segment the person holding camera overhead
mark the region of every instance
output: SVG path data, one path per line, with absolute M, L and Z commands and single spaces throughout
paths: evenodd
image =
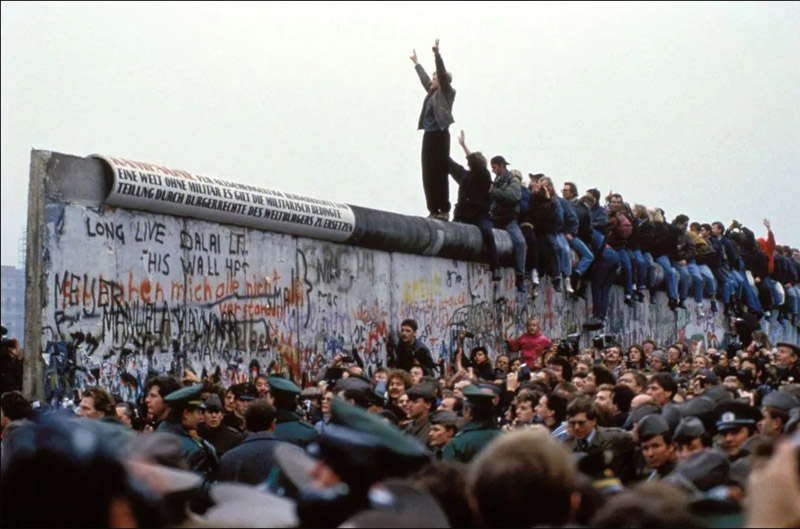
M 491 381 L 495 379 L 495 372 L 492 365 L 485 347 L 481 346 L 474 347 L 471 352 L 469 360 L 464 358 L 464 338 L 474 338 L 474 334 L 467 331 L 461 331 L 458 338 L 458 346 L 456 356 L 456 365 L 461 368 L 472 370 L 471 377 L 476 377 L 486 381 Z
M 520 353 L 519 358 L 532 369 L 534 368 L 536 359 L 542 355 L 545 349 L 552 345 L 552 341 L 540 331 L 540 321 L 538 317 L 531 317 L 526 320 L 526 332 L 515 339 L 507 339 L 506 341 L 511 351 Z

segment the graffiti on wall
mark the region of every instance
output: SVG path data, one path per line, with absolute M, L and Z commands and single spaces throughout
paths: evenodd
M 127 398 L 140 394 L 148 377 L 158 373 L 181 376 L 187 367 L 199 375 L 215 374 L 224 385 L 245 380 L 271 366 L 291 373 L 295 380 L 306 385 L 322 375 L 327 364 L 338 354 L 357 355 L 368 375 L 386 362 L 386 342 L 405 317 L 419 323 L 418 334 L 431 349 L 435 361 L 445 368 L 452 362 L 459 333 L 467 329 L 474 334 L 465 346 L 485 345 L 491 357 L 506 351 L 506 339 L 519 336 L 529 315 L 541 318 L 543 332 L 554 339 L 579 331 L 591 311 L 591 299 L 569 298 L 543 283 L 536 297 L 515 292 L 513 270 L 505 269 L 502 281 L 492 282 L 486 264 L 423 256 L 384 252 L 253 229 L 110 207 L 96 208 L 50 202 L 47 211 L 44 255 L 46 291 L 43 337 L 47 391 L 54 400 L 96 382 Z M 684 316 L 668 310 L 661 293 L 657 303 L 625 307 L 620 289 L 613 287 L 607 332 L 614 334 L 625 344 L 651 337 L 664 344 L 679 337 L 715 344 L 724 331 L 722 318 L 692 305 Z M 584 332 L 583 343 L 588 344 L 591 337 Z

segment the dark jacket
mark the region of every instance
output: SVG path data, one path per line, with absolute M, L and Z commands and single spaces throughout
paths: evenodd
M 284 442 L 279 440 L 271 433 L 265 432 L 248 433 L 244 440 L 237 446 L 228 451 L 220 460 L 217 476 L 218 481 L 233 481 L 255 485 L 266 481 L 276 463 L 274 454 L 275 449 Z
M 565 442 L 573 452 L 592 452 L 598 449 L 603 450 L 611 450 L 614 454 L 614 458 L 612 462 L 612 468 L 617 476 L 625 483 L 629 482 L 633 479 L 632 470 L 628 462 L 633 461 L 637 448 L 636 444 L 633 440 L 632 434 L 618 428 L 607 428 L 598 426 L 595 430 L 595 434 L 586 451 L 579 448 L 579 441 L 570 436 L 566 438 Z
M 680 230 L 670 224 L 664 223 L 652 223 L 652 237 L 647 247 L 655 259 L 663 255 L 668 256 L 671 260 L 675 260 L 677 252 L 677 238 Z
M 510 171 L 506 172 L 496 177 L 489 191 L 490 201 L 490 216 L 495 227 L 504 228 L 509 222 L 517 220 L 520 214 L 521 192 L 521 183 L 512 175 Z
M 531 199 L 528 213 L 528 217 L 534 226 L 534 230 L 538 234 L 556 233 L 557 213 L 557 205 L 555 201 L 551 199 L 547 199 L 542 195 L 537 193 L 531 195 Z
M 444 448 L 442 458 L 444 461 L 468 463 L 487 445 L 498 436 L 502 435 L 500 431 L 494 423 L 490 422 L 469 422 L 461 428 Z
M 439 88 L 433 92 L 430 90 L 431 80 L 428 75 L 420 64 L 415 65 L 415 69 L 427 94 L 423 103 L 418 123 L 418 129 L 423 129 L 423 123 L 425 107 L 429 98 L 433 99 L 433 111 L 440 130 L 446 130 L 454 121 L 452 110 L 456 91 L 452 88 L 451 84 L 448 80 L 448 76 L 440 54 L 435 54 L 435 61 L 437 76 L 439 83 Z
M 166 421 L 162 421 L 158 426 L 156 431 L 174 434 L 180 438 L 182 443 L 182 450 L 181 457 L 191 470 L 204 474 L 212 474 L 216 471 L 218 464 L 218 459 L 215 450 L 212 445 L 201 437 L 192 435 L 179 423 L 173 423 Z
M 222 423 L 218 428 L 210 428 L 205 424 L 201 424 L 198 428 L 198 433 L 212 445 L 220 458 L 228 451 L 239 444 L 242 440 L 244 436 L 242 433 Z
M 423 444 L 427 445 L 429 441 L 429 434 L 432 426 L 429 415 L 427 417 L 419 421 L 415 420 L 409 422 L 405 429 L 405 432 L 414 437 L 420 440 Z
M 529 189 L 525 186 L 521 184 L 521 192 L 520 211 L 518 221 L 521 224 L 525 222 L 530 222 L 528 213 L 531 205 L 531 194 Z
M 626 217 L 633 227 L 634 221 L 632 215 L 624 209 L 623 210 L 608 214 L 608 220 L 606 230 L 606 242 L 613 247 L 627 246 L 627 241 L 628 237 L 623 237 L 617 228 L 620 221 L 620 216 Z
M 592 238 L 591 211 L 587 205 L 580 201 L 578 201 L 572 205 L 578 222 L 578 227 L 577 236 L 591 249 L 593 241 Z
M 459 185 L 458 194 L 458 200 L 454 212 L 454 221 L 469 223 L 489 214 L 489 189 L 492 183 L 490 172 L 486 167 L 466 169 L 451 159 L 449 161 L 449 173 Z
M 593 208 L 591 209 L 592 227 L 593 229 L 598 231 L 604 235 L 608 222 L 608 213 L 604 206 L 598 204 Z
M 304 448 L 311 442 L 316 440 L 317 433 L 313 426 L 305 421 L 295 413 L 284 410 L 276 409 L 276 424 L 274 432 L 275 439 L 288 442 Z
M 567 200 L 562 197 L 557 197 L 557 210 L 556 233 L 569 234 L 575 236 L 577 235 L 578 227 L 578 220 L 571 204 Z
M 684 260 L 688 263 L 696 259 L 696 247 L 687 232 L 674 226 L 678 231 L 676 242 L 677 247 L 676 249 L 675 260 L 678 261 Z
M 415 360 L 420 363 L 426 376 L 433 376 L 435 367 L 430 351 L 419 338 L 416 338 L 412 345 L 408 345 L 400 341 L 393 345 L 394 340 L 387 340 L 388 351 L 387 360 L 387 366 L 391 368 L 397 368 L 409 371 L 413 365 Z

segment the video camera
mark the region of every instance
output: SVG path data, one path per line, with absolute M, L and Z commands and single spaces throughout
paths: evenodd
M 557 354 L 567 357 L 577 356 L 580 351 L 579 345 L 580 333 L 567 334 L 568 335 L 559 341 L 557 348 Z
M 616 343 L 616 339 L 613 335 L 609 334 L 602 334 L 596 336 L 592 338 L 592 346 L 596 349 L 602 350 Z

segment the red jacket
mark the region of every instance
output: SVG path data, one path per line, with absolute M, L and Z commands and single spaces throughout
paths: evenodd
M 773 233 L 772 234 L 771 229 L 768 233 L 768 239 L 766 240 L 763 238 L 758 238 L 758 242 L 761 249 L 768 257 L 768 273 L 772 274 L 774 270 L 774 252 L 776 244 Z
M 520 357 L 521 361 L 526 363 L 531 368 L 533 368 L 535 360 L 542 355 L 544 349 L 552 345 L 551 340 L 539 331 L 535 335 L 531 335 L 526 332 L 516 339 L 508 339 L 509 346 L 512 351 L 520 351 Z

